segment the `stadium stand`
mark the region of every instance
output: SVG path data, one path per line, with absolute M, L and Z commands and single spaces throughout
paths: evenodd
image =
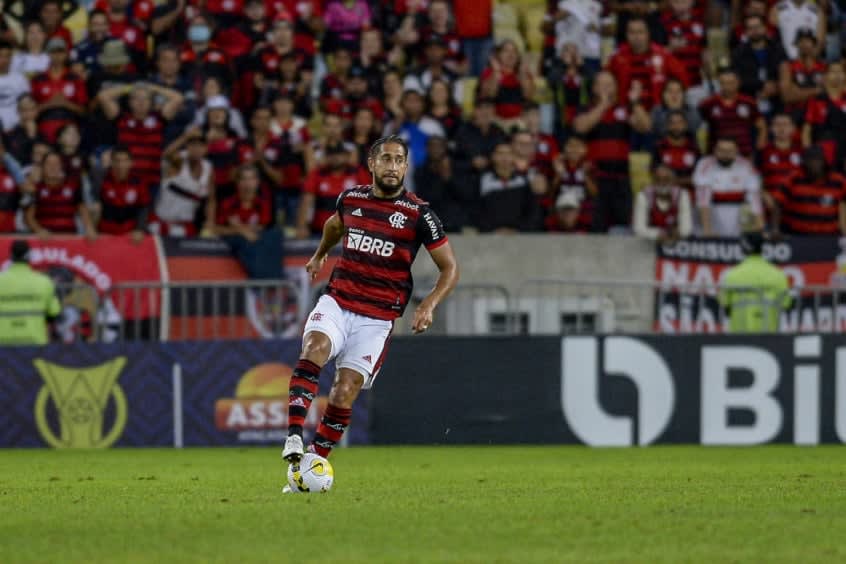
M 731 12 L 724 3 L 695 0 L 672 0 L 664 4 L 586 0 L 501 0 L 473 4 L 459 0 L 243 0 L 222 2 L 137 0 L 6 2 L 0 21 L 0 103 L 3 129 L 3 171 L 9 183 L 2 199 L 5 232 L 50 234 L 26 219 L 31 206 L 45 206 L 35 187 L 44 184 L 44 159 L 55 149 L 62 157 L 62 184 L 78 185 L 81 204 L 72 223 L 98 225 L 107 206 L 101 189 L 116 145 L 126 145 L 150 195 L 140 230 L 156 225 L 153 211 L 172 190 L 161 190 L 189 149 L 172 145 L 186 135 L 201 141 L 213 173 L 205 205 L 188 206 L 197 212 L 186 235 L 214 237 L 230 230 L 203 215 L 235 193 L 234 175 L 242 164 L 256 164 L 262 174 L 258 198 L 273 208 L 267 219 L 292 237 L 314 236 L 297 227 L 303 178 L 325 162 L 326 114 L 338 115 L 333 134 L 347 147 L 350 166 L 366 168 L 366 141 L 390 130 L 411 138 L 446 135 L 455 177 L 476 187 L 490 165 L 490 153 L 473 163 L 456 151 L 455 132 L 472 119 L 478 98 L 493 98 L 497 122 L 509 136 L 529 128 L 525 114 L 538 104 L 540 120 L 529 161 L 514 173 L 544 176 L 543 191 L 534 194 L 542 217 L 551 218 L 558 198 L 570 188 L 560 173 L 565 145 L 579 119 L 587 142 L 587 175 L 608 173 L 597 166 L 611 153 L 629 165 L 612 198 L 613 217 L 594 217 L 592 230 L 631 233 L 630 194 L 649 185 L 666 113 L 662 86 L 671 76 L 682 80 L 685 111 L 699 158 L 708 157 L 716 139 L 709 127 L 740 136 L 742 157 L 758 172 L 772 117 L 788 111 L 796 123 L 796 144 L 821 146 L 832 171 L 844 171 L 844 143 L 833 134 L 846 119 L 843 67 L 831 44 L 840 45 L 840 26 L 830 16 L 827 30 L 803 28 L 832 5 L 799 4 L 751 2 Z M 725 93 L 727 69 L 737 69 L 739 53 L 762 53 L 766 44 L 771 72 L 759 85 L 741 76 L 741 94 Z M 468 221 L 451 226 L 459 230 L 478 230 L 479 192 L 460 198 Z M 429 88 L 439 80 L 448 84 L 454 100 L 431 115 Z M 266 107 L 272 116 L 271 138 L 257 140 L 251 116 Z M 424 102 L 423 115 L 412 123 L 406 114 L 407 90 L 419 91 Z M 57 145 L 60 129 L 74 124 L 82 142 L 70 152 Z M 580 199 L 583 214 L 605 214 L 610 207 L 594 203 L 597 194 L 585 189 Z M 783 201 L 780 184 L 769 178 L 762 196 L 770 209 Z M 789 231 L 770 210 L 762 220 L 772 232 Z M 606 92 L 595 89 L 601 68 L 612 70 Z M 426 143 L 414 141 L 416 165 L 426 162 Z M 651 120 L 631 129 L 640 103 Z M 802 37 L 814 43 L 812 57 L 796 46 Z M 553 221 L 526 225 L 524 229 L 541 230 Z M 761 18 L 763 37 L 754 32 L 755 18 Z M 792 85 L 789 104 L 783 101 L 783 90 Z M 35 103 L 36 119 L 27 118 L 32 99 Z M 365 120 L 354 135 L 354 119 Z

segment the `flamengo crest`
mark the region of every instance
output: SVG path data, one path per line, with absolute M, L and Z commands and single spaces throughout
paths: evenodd
M 407 216 L 400 212 L 395 212 L 388 218 L 390 225 L 394 228 L 399 229 L 403 228 L 406 220 L 407 220 Z

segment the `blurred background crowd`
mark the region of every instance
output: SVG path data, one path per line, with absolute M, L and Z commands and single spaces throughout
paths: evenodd
M 268 233 L 304 238 L 318 235 L 341 190 L 368 182 L 367 151 L 374 139 L 393 132 L 402 135 L 412 147 L 406 186 L 430 202 L 450 232 L 613 232 L 666 241 L 691 235 L 734 237 L 751 221 L 775 234 L 846 234 L 846 135 L 846 80 L 840 47 L 844 21 L 840 4 L 831 1 L 705 0 L 526 0 L 506 2 L 487 0 L 6 0 L 0 19 L 0 121 L 3 127 L 0 178 L 0 231 L 12 233 L 144 236 L 145 232 L 177 237 L 220 236 L 254 245 Z

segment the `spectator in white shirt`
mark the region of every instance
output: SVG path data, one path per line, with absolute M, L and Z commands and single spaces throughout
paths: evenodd
M 4 132 L 13 129 L 18 123 L 17 103 L 20 96 L 30 91 L 29 82 L 23 74 L 11 70 L 12 54 L 12 46 L 8 43 L 0 42 L 0 123 Z
M 763 213 L 760 176 L 749 161 L 738 155 L 738 148 L 736 140 L 730 137 L 722 137 L 717 139 L 712 155 L 701 159 L 694 170 L 693 181 L 696 193 L 696 201 L 701 223 L 701 234 L 706 237 L 738 237 L 741 233 L 741 217 L 748 212 L 754 217 L 760 231 L 763 227 Z
M 25 30 L 23 50 L 14 54 L 12 61 L 12 69 L 29 77 L 46 71 L 49 65 L 49 57 L 45 49 L 47 39 L 47 35 L 42 24 L 39 21 L 35 20 L 26 24 Z
M 635 200 L 634 209 L 633 228 L 636 235 L 643 238 L 664 243 L 687 237 L 692 233 L 692 209 L 689 193 L 678 185 L 674 171 L 668 165 L 659 162 L 653 169 L 653 182 L 638 193 Z

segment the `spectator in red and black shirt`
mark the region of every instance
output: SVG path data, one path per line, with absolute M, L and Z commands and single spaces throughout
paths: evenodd
M 106 118 L 116 121 L 118 144 L 128 146 L 133 158 L 134 170 L 154 193 L 157 190 L 161 177 L 161 161 L 164 148 L 164 132 L 167 122 L 177 114 L 183 102 L 183 97 L 179 92 L 153 84 L 146 83 L 133 86 L 118 86 L 101 91 L 98 98 Z M 129 93 L 129 111 L 121 112 L 119 99 Z M 154 94 L 163 98 L 163 103 L 159 109 L 154 106 Z
M 39 16 L 39 20 L 43 26 L 49 40 L 55 37 L 63 40 L 68 50 L 73 44 L 72 32 L 63 24 L 64 18 L 63 2 L 60 0 L 42 0 L 40 3 Z
M 737 73 L 730 67 L 722 67 L 719 73 L 720 92 L 704 100 L 699 107 L 702 118 L 708 125 L 709 151 L 713 149 L 717 139 L 728 137 L 736 140 L 740 153 L 747 157 L 752 155 L 754 149 L 762 147 L 766 144 L 766 124 L 764 118 L 759 114 L 757 100 L 739 92 L 740 83 Z
M 184 72 L 195 86 L 195 90 L 199 92 L 199 86 L 206 77 L 211 76 L 217 77 L 225 84 L 232 84 L 234 75 L 230 60 L 226 53 L 212 42 L 212 30 L 211 23 L 207 17 L 202 15 L 197 15 L 192 19 L 187 34 L 189 42 L 184 45 L 181 55 Z
M 591 163 L 586 160 L 587 148 L 584 139 L 576 135 L 570 135 L 564 146 L 564 150 L 554 161 L 555 176 L 552 208 L 545 221 L 546 230 L 556 232 L 590 232 L 594 223 L 595 201 L 597 190 Z
M 575 118 L 572 128 L 587 139 L 588 157 L 595 167 L 598 190 L 594 229 L 598 231 L 606 231 L 609 226 L 631 224 L 632 194 L 629 183 L 629 157 L 632 132 L 647 133 L 651 127 L 651 119 L 643 105 L 640 82 L 634 82 L 628 94 L 628 104 L 618 100 L 616 80 L 610 72 L 604 71 L 597 74 L 593 84 L 593 103 Z
M 772 139 L 758 154 L 758 169 L 762 177 L 765 197 L 768 193 L 773 193 L 783 182 L 786 177 L 800 170 L 803 149 L 799 140 L 795 124 L 790 114 L 783 113 L 774 115 L 771 125 Z
M 16 230 L 16 215 L 19 208 L 20 200 L 20 193 L 19 188 L 13 176 L 6 168 L 1 158 L 0 160 L 0 233 L 14 233 Z
M 781 228 L 783 232 L 795 235 L 837 235 L 846 236 L 846 178 L 838 173 L 830 172 L 823 152 L 819 147 L 811 146 L 804 152 L 802 170 L 793 174 L 785 180 L 780 189 L 774 193 L 780 212 Z
M 108 16 L 110 37 L 122 41 L 129 52 L 135 71 L 141 74 L 146 73 L 148 69 L 146 23 L 152 12 L 152 2 L 147 1 L 135 3 L 133 10 L 140 8 L 136 13 L 130 15 L 129 3 L 125 0 L 110 0 L 104 10 Z
M 334 54 L 332 62 L 332 72 L 328 74 L 321 80 L 320 87 L 320 106 L 325 113 L 339 113 L 344 101 L 345 86 L 348 78 L 349 72 L 353 64 L 353 60 L 351 51 L 343 47 L 337 49 Z
M 272 221 L 272 214 L 270 206 L 266 199 L 260 196 L 259 188 L 260 180 L 257 169 L 249 165 L 243 165 L 236 173 L 236 194 L 222 201 L 218 207 L 216 233 L 223 236 L 239 236 L 251 242 L 257 241 L 261 233 Z
M 40 134 L 50 142 L 54 141 L 57 130 L 67 123 L 77 121 L 84 113 L 88 100 L 85 83 L 81 78 L 68 70 L 68 46 L 62 38 L 54 37 L 48 41 L 46 48 L 50 59 L 48 70 L 34 77 L 31 82 L 33 97 L 38 104 L 39 117 L 38 121 Z
M 384 108 L 381 102 L 374 96 L 368 92 L 368 83 L 363 69 L 356 65 L 351 68 L 345 87 L 345 95 L 342 103 L 338 111 L 345 121 L 349 122 L 357 110 L 361 108 L 367 108 L 371 110 L 379 121 L 383 120 L 385 116 Z
M 656 143 L 652 159 L 653 166 L 661 163 L 673 171 L 676 185 L 688 190 L 692 190 L 692 178 L 693 172 L 700 155 L 696 142 L 689 129 L 685 114 L 680 111 L 672 111 L 668 114 L 667 123 L 667 134 Z
M 801 120 L 804 115 L 807 101 L 821 94 L 823 80 L 826 68 L 826 64 L 817 57 L 817 41 L 815 31 L 808 29 L 800 29 L 797 33 L 796 43 L 799 56 L 795 60 L 781 62 L 779 83 L 785 111 L 790 112 L 794 119 Z
M 659 102 L 666 81 L 671 78 L 675 78 L 687 86 L 688 72 L 682 64 L 665 48 L 651 41 L 647 22 L 641 18 L 633 18 L 628 21 L 626 32 L 626 42 L 620 46 L 607 64 L 607 68 L 616 78 L 621 96 L 628 96 L 633 87 L 637 85 L 640 101 L 647 110 Z
M 77 221 L 78 216 L 84 235 L 90 239 L 96 238 L 97 234 L 88 209 L 82 201 L 82 187 L 76 182 L 71 181 L 65 174 L 61 156 L 55 152 L 48 152 L 39 165 L 34 166 L 24 186 L 25 198 L 25 220 L 28 227 L 35 234 L 43 237 L 53 233 L 64 233 L 75 234 L 79 232 Z
M 261 187 L 263 194 L 271 198 L 275 215 L 281 210 L 286 210 L 287 194 L 282 193 L 283 182 L 286 166 L 288 162 L 287 156 L 288 149 L 279 137 L 275 136 L 271 131 L 272 111 L 267 106 L 261 106 L 254 111 L 250 121 L 251 129 L 251 135 L 248 141 L 251 147 L 253 156 L 253 163 L 259 171 L 261 176 Z M 292 217 L 286 213 L 286 217 Z
M 839 168 L 843 164 L 844 148 L 843 136 L 846 129 L 846 75 L 842 62 L 830 63 L 826 71 L 823 84 L 823 92 L 807 101 L 802 134 L 803 145 L 808 146 L 815 144 L 820 146 L 823 150 L 829 165 Z
M 433 36 L 437 36 L 444 44 L 447 50 L 445 64 L 450 71 L 460 76 L 466 75 L 469 69 L 469 64 L 462 50 L 461 39 L 450 25 L 450 3 L 446 0 L 431 0 L 427 12 L 428 22 L 419 32 L 424 45 Z
M 541 123 L 540 106 L 534 102 L 530 102 L 524 105 L 521 116 L 521 120 L 525 129 L 532 137 L 535 147 L 535 155 L 532 165 L 551 182 L 554 177 L 554 169 L 553 164 L 559 153 L 559 146 L 557 140 L 552 136 L 541 131 Z
M 534 97 L 535 83 L 533 73 L 530 67 L 526 62 L 522 62 L 517 45 L 512 40 L 504 40 L 497 48 L 495 54 L 489 61 L 489 66 L 481 73 L 479 91 L 482 97 L 494 98 L 496 105 L 496 116 L 503 120 L 510 120 L 519 117 L 524 103 Z
M 213 166 L 217 200 L 221 201 L 234 193 L 234 176 L 240 166 L 251 162 L 254 158 L 254 152 L 251 146 L 241 138 L 231 126 L 232 111 L 226 98 L 222 96 L 215 96 L 206 103 L 207 113 L 205 123 L 202 128 L 204 138 L 208 145 L 207 158 Z
M 276 20 L 273 25 L 269 43 L 259 48 L 251 58 L 248 72 L 242 73 L 240 83 L 242 90 L 252 90 L 258 87 L 257 94 L 246 96 L 245 101 L 252 101 L 254 97 L 260 103 L 267 103 L 274 93 L 282 89 L 294 89 L 299 95 L 307 95 L 312 81 L 314 66 L 314 57 L 306 51 L 296 47 L 291 22 L 284 20 Z M 293 70 L 293 76 L 288 76 L 287 66 Z
M 343 192 L 352 188 L 357 185 L 370 184 L 371 176 L 362 168 L 349 165 L 349 154 L 345 146 L 341 144 L 336 144 L 325 147 L 325 154 L 326 164 L 310 172 L 306 178 L 301 202 L 297 220 L 297 237 L 304 238 L 322 233 L 323 225 L 335 212 L 335 206 L 338 196 Z
M 128 148 L 120 145 L 112 149 L 109 156 L 109 166 L 99 186 L 101 212 L 98 227 L 99 232 L 112 235 L 131 235 L 132 239 L 137 242 L 141 240 L 145 231 L 149 205 L 151 201 L 149 190 L 144 182 L 132 173 L 132 158 Z
M 665 37 L 665 44 L 668 49 L 684 67 L 687 71 L 687 78 L 686 85 L 691 86 L 697 86 L 702 82 L 701 70 L 703 62 L 703 54 L 705 50 L 707 41 L 704 21 L 696 16 L 694 12 L 694 0 L 670 0 L 668 9 L 660 15 Z

